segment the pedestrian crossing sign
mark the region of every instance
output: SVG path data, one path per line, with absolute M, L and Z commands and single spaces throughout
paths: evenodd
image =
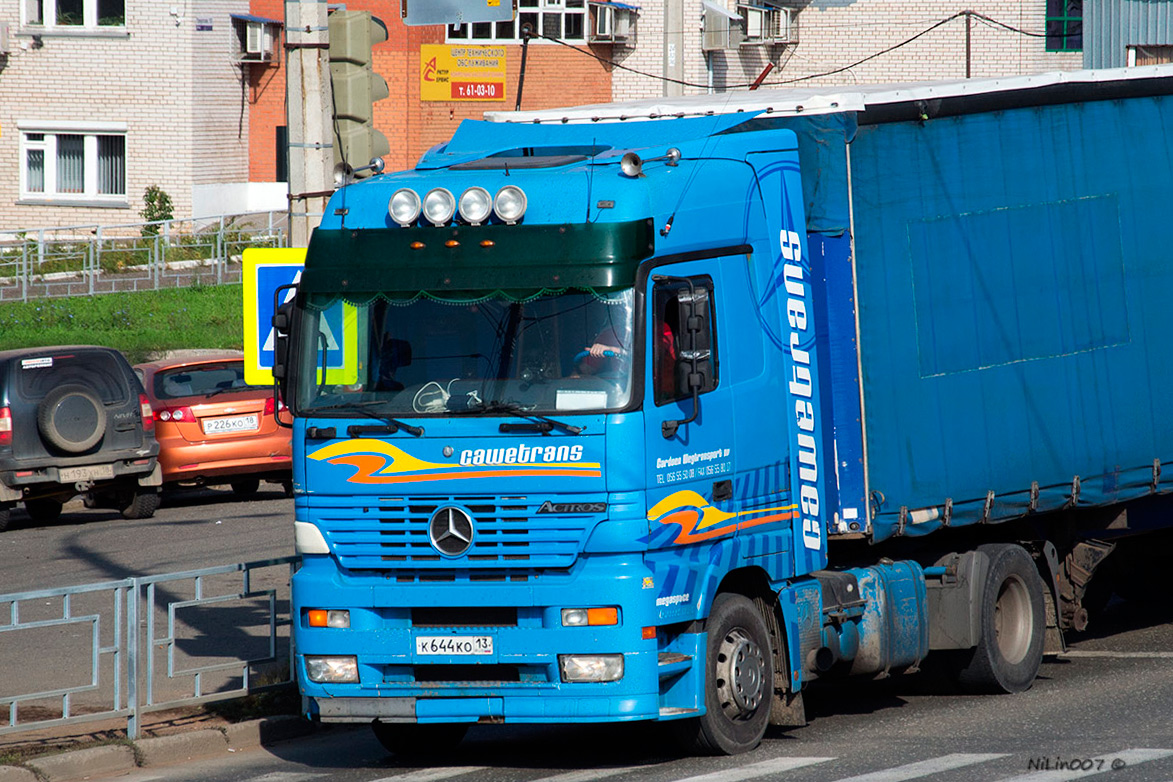
M 306 253 L 306 248 L 250 248 L 243 252 L 243 272 L 245 381 L 254 385 L 271 385 L 275 382 L 272 373 L 276 336 L 271 322 L 275 306 L 274 295 L 279 287 L 299 283 Z M 358 315 L 356 307 L 339 301 L 323 312 L 319 327 L 320 350 L 324 350 L 326 378 L 321 377 L 322 369 L 318 370 L 318 383 L 351 384 L 358 380 Z M 291 288 L 280 293 L 281 303 L 291 300 L 297 293 Z

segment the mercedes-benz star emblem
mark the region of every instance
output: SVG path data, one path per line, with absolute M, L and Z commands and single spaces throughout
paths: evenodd
M 433 548 L 444 555 L 454 557 L 463 555 L 471 547 L 474 535 L 474 527 L 471 517 L 460 508 L 448 506 L 439 509 L 431 516 L 428 528 L 430 541 Z

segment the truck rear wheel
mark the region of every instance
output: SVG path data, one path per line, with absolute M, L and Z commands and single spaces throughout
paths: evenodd
M 741 595 L 726 593 L 717 596 L 707 621 L 705 696 L 706 713 L 700 717 L 680 724 L 681 737 L 688 749 L 704 754 L 731 755 L 752 750 L 760 743 L 768 725 L 773 694 L 773 654 L 766 624 L 751 600 Z
M 458 723 L 447 724 L 385 723 L 375 720 L 371 725 L 374 735 L 386 750 L 397 755 L 427 756 L 440 754 L 454 749 L 463 739 L 468 728 L 468 724 Z
M 10 520 L 10 513 L 13 505 L 9 503 L 0 503 L 0 532 L 4 532 L 8 529 Z
M 1024 691 L 1030 687 L 1037 675 L 1043 655 L 1045 628 L 1044 586 L 1032 558 L 1022 547 L 1011 544 L 997 544 L 978 547 L 989 557 L 990 563 L 983 589 L 980 610 L 980 634 L 977 646 L 962 660 L 957 679 L 962 688 L 970 692 L 1009 693 Z

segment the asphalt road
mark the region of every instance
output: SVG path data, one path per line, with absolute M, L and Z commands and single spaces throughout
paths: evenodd
M 919 779 L 941 782 L 1054 782 L 1071 779 L 1102 779 L 1108 782 L 1168 782 L 1173 779 L 1173 631 L 1170 615 L 1156 616 L 1115 605 L 1109 611 L 1106 637 L 1086 637 L 1073 643 L 1070 655 L 1048 660 L 1032 690 L 1014 696 L 963 696 L 942 690 L 928 677 L 906 676 L 878 682 L 850 682 L 810 692 L 809 726 L 797 729 L 772 729 L 757 751 L 733 758 L 683 758 L 673 753 L 657 726 L 474 727 L 457 751 L 429 760 L 398 758 L 384 751 L 365 727 L 333 728 L 315 737 L 214 761 L 133 773 L 126 782 L 440 782 L 589 782 L 606 779 L 618 782 L 735 782 L 754 779 L 796 782 L 896 782 Z
M 591 782 L 598 779 L 632 782 L 731 782 L 750 779 L 807 781 L 898 782 L 908 779 L 985 782 L 1103 779 L 1124 782 L 1173 782 L 1173 609 L 1114 602 L 1090 634 L 1071 638 L 1070 654 L 1047 660 L 1033 689 L 1017 696 L 961 696 L 928 676 L 903 676 L 877 682 L 855 681 L 814 689 L 808 695 L 808 727 L 771 731 L 758 751 L 734 758 L 680 758 L 672 752 L 661 730 L 651 725 L 526 727 L 474 727 L 458 751 L 427 761 L 389 756 L 365 728 L 332 728 L 309 739 L 181 767 L 143 770 L 121 779 L 223 782 L 437 782 L 448 779 L 469 782 Z M 113 513 L 70 506 L 60 522 L 37 526 L 14 514 L 15 528 L 0 536 L 0 593 L 137 576 L 290 555 L 292 503 L 275 488 L 243 502 L 227 491 L 209 490 L 173 497 L 151 521 L 125 521 Z
M 60 519 L 50 524 L 35 524 L 20 507 L 12 512 L 10 531 L 0 533 L 0 593 L 70 586 L 136 576 L 155 575 L 232 563 L 293 555 L 293 500 L 285 498 L 278 484 L 261 483 L 261 490 L 251 499 L 241 502 L 228 487 L 168 493 L 153 519 L 125 520 L 114 510 L 86 510 L 78 500 L 68 503 Z

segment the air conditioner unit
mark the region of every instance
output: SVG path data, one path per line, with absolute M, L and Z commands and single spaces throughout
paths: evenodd
M 739 45 L 756 45 L 786 44 L 796 42 L 795 29 L 793 23 L 793 9 L 770 6 L 739 4 L 738 9 L 744 28 L 744 36 Z
M 787 8 L 778 8 L 773 12 L 772 31 L 773 42 L 777 44 L 793 44 L 798 43 L 798 31 L 793 9 Z
M 593 20 L 589 42 L 596 43 L 633 43 L 635 39 L 637 12 L 636 6 L 613 2 L 590 3 Z
M 252 58 L 261 59 L 269 53 L 265 45 L 266 41 L 266 32 L 264 23 L 250 21 L 246 23 L 246 37 L 245 53 Z
M 731 13 L 720 4 L 722 0 L 702 0 L 704 12 L 702 40 L 702 51 L 717 51 L 737 48 L 744 36 L 744 23 L 738 14 Z

